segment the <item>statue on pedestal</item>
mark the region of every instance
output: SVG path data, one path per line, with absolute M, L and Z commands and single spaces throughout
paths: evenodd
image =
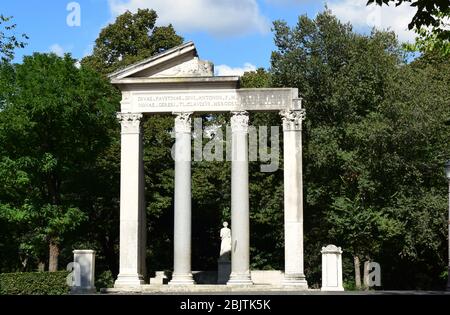
M 221 242 L 220 255 L 220 259 L 225 260 L 230 260 L 231 248 L 231 229 L 228 228 L 228 222 L 223 222 L 223 227 L 220 231 Z
M 224 222 L 223 227 L 220 231 L 221 243 L 220 252 L 220 256 L 218 260 L 218 273 L 217 284 L 226 284 L 229 279 L 231 272 L 231 251 L 232 247 L 231 234 L 231 230 L 228 226 L 228 222 Z

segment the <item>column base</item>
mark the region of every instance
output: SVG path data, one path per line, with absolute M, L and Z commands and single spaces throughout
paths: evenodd
M 304 275 L 302 274 L 285 274 L 284 281 L 283 279 L 282 285 L 285 286 L 294 286 L 300 288 L 308 289 L 308 285 Z
M 119 274 L 117 279 L 115 282 L 114 287 L 117 288 L 128 288 L 139 287 L 143 284 L 145 284 L 145 282 L 142 275 L 137 274 L 131 275 L 125 275 Z
M 253 281 L 252 281 L 249 273 L 241 274 L 239 274 L 231 273 L 230 277 L 227 283 L 227 285 L 239 285 L 250 286 L 254 284 Z
M 194 285 L 195 283 L 193 276 L 191 273 L 187 274 L 175 274 L 175 272 L 172 276 L 172 280 L 167 284 L 172 285 Z

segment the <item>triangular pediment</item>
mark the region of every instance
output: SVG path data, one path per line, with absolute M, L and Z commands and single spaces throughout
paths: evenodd
M 214 76 L 213 64 L 211 62 L 200 60 L 195 46 L 193 42 L 189 42 L 173 48 L 117 71 L 109 76 L 112 80 L 119 80 L 127 78 L 148 78 L 191 77 L 207 77 Z

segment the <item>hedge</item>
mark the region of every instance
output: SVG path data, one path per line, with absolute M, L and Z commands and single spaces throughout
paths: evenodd
M 13 273 L 8 273 L 0 274 L 0 295 L 63 295 L 68 294 L 70 287 L 66 284 L 66 279 L 69 274 L 66 270 L 59 272 L 35 272 Z

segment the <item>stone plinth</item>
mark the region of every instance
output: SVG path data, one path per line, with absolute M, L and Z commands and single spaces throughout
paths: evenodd
M 217 283 L 220 284 L 226 284 L 228 281 L 230 277 L 231 271 L 231 261 L 228 259 L 223 259 L 219 258 L 218 261 L 218 270 Z
M 95 251 L 91 250 L 73 250 L 74 258 L 74 272 L 73 277 L 75 281 L 73 286 L 71 292 L 75 294 L 92 293 L 96 292 L 95 283 Z
M 155 273 L 155 277 L 151 278 L 150 279 L 149 283 L 152 285 L 160 285 L 167 284 L 168 282 L 168 278 L 165 273 L 164 271 L 156 271 Z
M 329 245 L 322 248 L 322 286 L 321 291 L 344 291 L 343 285 L 342 274 L 342 252 L 341 248 L 334 245 Z
M 251 278 L 254 284 L 257 285 L 269 285 L 278 286 L 282 285 L 282 284 L 284 280 L 284 273 L 280 270 L 251 270 Z

